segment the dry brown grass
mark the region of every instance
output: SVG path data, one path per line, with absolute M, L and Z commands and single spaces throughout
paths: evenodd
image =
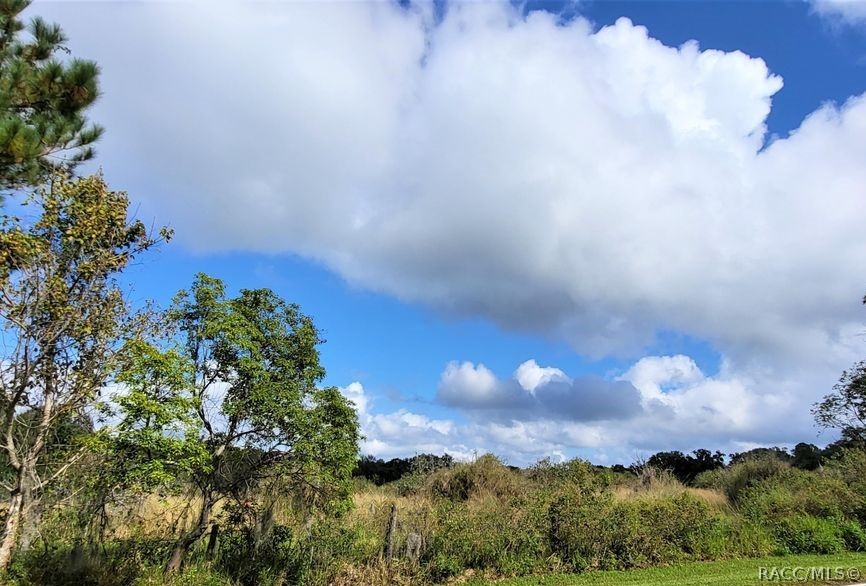
M 345 565 L 336 576 L 330 579 L 330 586 L 380 586 L 386 584 L 392 586 L 407 586 L 418 583 L 415 569 L 398 560 L 393 561 L 390 565 L 383 560 L 361 566 L 355 565 Z
M 201 503 L 201 498 L 173 495 L 162 496 L 157 494 L 148 494 L 121 504 L 116 504 L 108 508 L 106 531 L 111 537 L 121 539 L 137 536 L 163 536 L 185 528 L 191 525 Z
M 714 489 L 686 487 L 669 472 L 652 468 L 645 468 L 633 481 L 612 488 L 615 496 L 619 500 L 637 499 L 661 499 L 673 497 L 683 493 L 687 493 L 708 503 L 716 508 L 726 508 L 729 504 L 728 499 L 723 492 Z
M 502 498 L 517 496 L 527 489 L 528 481 L 525 477 L 511 470 L 491 454 L 487 454 L 470 463 L 457 464 L 453 467 L 438 470 L 429 475 L 421 489 L 422 493 L 436 497 L 443 497 L 456 501 L 465 501 L 478 494 L 490 493 Z
M 404 550 L 409 533 L 419 534 L 425 540 L 430 538 L 438 527 L 438 523 L 434 501 L 429 495 L 423 494 L 400 496 L 388 490 L 374 487 L 354 494 L 354 507 L 348 516 L 348 521 L 353 524 L 367 528 L 370 532 L 381 536 L 383 548 L 385 534 L 388 527 L 392 504 L 396 506 L 397 522 L 395 537 L 395 546 L 398 551 Z

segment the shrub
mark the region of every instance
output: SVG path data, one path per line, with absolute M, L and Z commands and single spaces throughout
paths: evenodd
M 779 475 L 790 468 L 790 464 L 784 461 L 772 453 L 767 453 L 746 458 L 741 461 L 726 468 L 704 472 L 695 479 L 694 486 L 701 488 L 712 488 L 723 491 L 729 500 L 736 504 L 746 489 L 763 480 Z
M 32 550 L 25 555 L 19 555 L 10 569 L 11 582 L 24 586 L 126 586 L 135 582 L 144 568 L 153 565 L 162 566 L 173 544 L 172 540 L 149 540 L 131 539 L 109 542 L 100 547 L 77 544 L 36 550 Z
M 647 466 L 643 466 L 638 473 L 616 488 L 617 495 L 624 497 L 637 497 L 658 496 L 679 494 L 686 491 L 685 486 L 669 471 Z
M 866 551 L 866 532 L 858 522 L 853 520 L 848 520 L 842 524 L 842 537 L 845 543 L 846 549 L 853 551 Z
M 549 511 L 551 549 L 575 570 L 638 567 L 675 562 L 685 559 L 712 559 L 728 555 L 732 544 L 738 545 L 730 536 L 732 524 L 725 524 L 725 516 L 705 501 L 686 492 L 653 495 L 625 500 L 615 500 L 609 491 L 566 490 L 551 503 Z M 763 552 L 766 548 L 758 546 L 750 548 Z
M 361 525 L 346 522 L 341 519 L 323 516 L 313 523 L 308 533 L 303 538 L 302 554 L 308 561 L 304 569 L 304 584 L 330 584 L 344 564 L 353 564 L 362 565 L 370 562 L 378 557 L 381 551 L 381 537 L 370 529 Z
M 613 513 L 614 506 L 612 494 L 580 486 L 570 486 L 558 494 L 548 508 L 549 539 L 551 548 L 563 561 L 574 569 L 580 571 L 591 568 L 613 568 L 619 565 L 612 549 L 612 532 L 623 520 L 617 519 Z
M 474 495 L 491 494 L 497 497 L 513 497 L 522 493 L 526 483 L 525 479 L 518 473 L 508 468 L 495 456 L 487 454 L 470 463 L 457 465 L 451 468 L 439 469 L 427 478 L 423 490 L 434 496 L 441 497 L 456 501 L 465 501 Z
M 440 501 L 437 516 L 440 520 L 440 527 L 433 537 L 426 557 L 430 564 L 431 577 L 440 579 L 451 576 L 463 569 L 489 570 L 499 575 L 521 575 L 540 572 L 549 569 L 548 560 L 550 555 L 545 514 L 546 504 L 542 499 L 517 497 L 501 499 L 489 495 L 466 502 Z
M 279 583 L 287 579 L 291 583 L 298 583 L 303 575 L 305 558 L 301 547 L 294 538 L 290 528 L 276 524 L 265 538 L 256 540 L 249 529 L 238 529 L 225 532 L 221 537 L 219 546 L 218 567 L 241 586 L 252 586 Z
M 826 474 L 839 479 L 847 485 L 853 496 L 854 502 L 852 507 L 853 513 L 859 520 L 861 524 L 866 524 L 866 451 L 855 449 L 845 449 L 829 460 L 825 468 Z
M 348 520 L 322 516 L 316 518 L 307 529 L 276 524 L 264 534 L 258 534 L 256 529 L 246 526 L 235 527 L 223 533 L 220 538 L 216 567 L 238 586 L 265 586 L 273 584 L 329 584 L 345 565 L 364 565 L 377 558 L 381 550 L 381 537 L 364 527 Z
M 618 475 L 610 469 L 594 466 L 586 460 L 574 459 L 560 463 L 552 463 L 548 457 L 538 462 L 527 471 L 526 477 L 535 483 L 537 488 L 548 489 L 564 485 L 577 486 L 587 489 L 598 489 L 612 485 L 617 477 L 622 477 L 622 474 Z M 631 477 L 629 473 L 624 476 Z
M 620 556 L 623 566 L 642 566 L 668 563 L 686 559 L 712 559 L 724 555 L 723 527 L 720 513 L 706 502 L 687 493 L 652 499 L 638 499 L 617 503 L 618 507 L 625 509 L 626 516 L 633 522 L 622 526 L 629 531 L 621 537 L 622 549 Z
M 845 549 L 843 522 L 833 518 L 820 518 L 809 515 L 800 515 L 783 519 L 775 524 L 774 531 L 785 553 L 805 553 L 828 554 L 837 553 Z
M 425 472 L 416 471 L 407 474 L 396 480 L 393 484 L 394 489 L 399 496 L 410 496 L 418 493 L 424 488 L 430 474 Z
M 737 515 L 721 515 L 716 529 L 719 548 L 717 557 L 721 558 L 740 557 L 760 557 L 770 555 L 779 549 L 777 541 L 771 531 L 763 525 Z
M 775 476 L 767 478 L 754 484 L 740 494 L 740 509 L 749 517 L 760 522 L 771 523 L 784 518 L 802 514 L 825 518 L 829 517 L 844 518 L 852 516 L 858 508 L 858 498 L 846 484 L 839 478 L 826 474 L 790 468 Z

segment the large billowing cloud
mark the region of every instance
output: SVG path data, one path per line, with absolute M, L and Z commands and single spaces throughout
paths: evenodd
M 737 52 L 701 51 L 695 43 L 668 48 L 625 19 L 594 33 L 584 20 L 558 25 L 554 16 L 537 11 L 524 18 L 505 4 L 452 5 L 439 25 L 421 12 L 384 4 L 150 4 L 99 7 L 101 17 L 81 6 L 61 17 L 83 53 L 96 57 L 105 69 L 106 88 L 100 116 L 111 130 L 102 149 L 104 163 L 153 208 L 176 225 L 181 239 L 198 248 L 297 252 L 320 260 L 355 283 L 463 314 L 484 315 L 505 326 L 562 335 L 580 351 L 596 354 L 640 348 L 661 327 L 709 339 L 732 353 L 770 352 L 787 356 L 823 349 L 843 324 L 856 322 L 866 254 L 860 219 L 866 208 L 866 99 L 854 98 L 841 107 L 828 105 L 810 117 L 797 132 L 762 149 L 771 98 L 783 85 L 760 60 Z
M 700 49 L 695 43 L 669 48 L 626 19 L 597 31 L 580 18 L 564 25 L 543 11 L 524 16 L 508 4 L 470 3 L 449 6 L 440 22 L 426 10 L 379 3 L 141 3 L 39 5 L 65 25 L 77 54 L 95 57 L 104 68 L 105 92 L 97 117 L 110 129 L 100 153 L 112 181 L 145 200 L 143 211 L 170 220 L 186 245 L 205 251 L 233 249 L 297 253 L 323 263 L 353 283 L 458 315 L 485 316 L 504 327 L 560 337 L 590 356 L 640 352 L 660 330 L 682 332 L 711 343 L 725 358 L 720 378 L 683 380 L 678 394 L 647 382 L 651 369 L 682 371 L 682 364 L 637 363 L 630 382 L 644 395 L 643 408 L 704 414 L 690 429 L 701 437 L 716 437 L 715 419 L 732 425 L 738 441 L 776 436 L 779 428 L 754 423 L 754 408 L 807 413 L 809 403 L 829 389 L 838 373 L 862 353 L 860 298 L 866 282 L 866 237 L 866 97 L 823 106 L 790 135 L 766 145 L 765 121 L 782 83 L 757 56 Z M 511 409 L 517 385 L 474 369 L 475 381 Z M 642 430 L 610 431 L 610 441 L 640 442 L 666 437 L 650 416 Z M 536 404 L 520 424 L 554 432 Z M 546 386 L 583 393 L 581 385 L 559 381 Z M 569 437 L 598 438 L 595 428 L 582 427 Z

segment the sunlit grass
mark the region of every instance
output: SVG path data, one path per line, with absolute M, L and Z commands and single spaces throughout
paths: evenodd
M 510 579 L 494 582 L 479 580 L 471 580 L 467 584 L 474 586 L 493 584 L 500 586 L 616 586 L 624 585 L 645 586 L 753 586 L 787 582 L 763 580 L 759 578 L 759 568 L 785 567 L 856 568 L 862 575 L 866 575 L 866 553 L 847 553 L 835 555 L 802 555 L 716 562 L 697 562 L 674 566 L 622 571 L 589 572 L 584 574 L 567 574 Z M 787 581 L 791 584 L 851 584 L 851 580 L 813 582 Z

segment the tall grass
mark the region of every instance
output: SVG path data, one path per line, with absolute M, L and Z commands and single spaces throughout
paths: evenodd
M 168 584 L 287 586 L 291 584 L 432 584 L 473 576 L 502 577 L 555 572 L 637 568 L 666 565 L 691 560 L 718 560 L 784 553 L 831 553 L 866 549 L 866 456 L 852 452 L 816 471 L 793 470 L 788 464 L 766 458 L 749 460 L 700 476 L 694 486 L 685 486 L 667 472 L 645 468 L 638 474 L 615 474 L 578 460 L 561 464 L 543 463 L 519 472 L 488 456 L 379 487 L 358 481 L 352 510 L 340 515 L 317 513 L 286 492 L 272 486 L 240 512 L 227 504 L 215 514 L 221 530 L 217 549 L 208 556 L 204 540 L 193 553 L 185 571 Z M 102 541 L 95 546 L 92 534 L 74 529 L 62 507 L 47 517 L 42 530 L 44 541 L 16 561 L 9 580 L 19 586 L 79 584 L 105 586 L 161 584 L 166 550 L 188 519 L 188 500 L 180 496 L 147 495 L 107 509 Z

